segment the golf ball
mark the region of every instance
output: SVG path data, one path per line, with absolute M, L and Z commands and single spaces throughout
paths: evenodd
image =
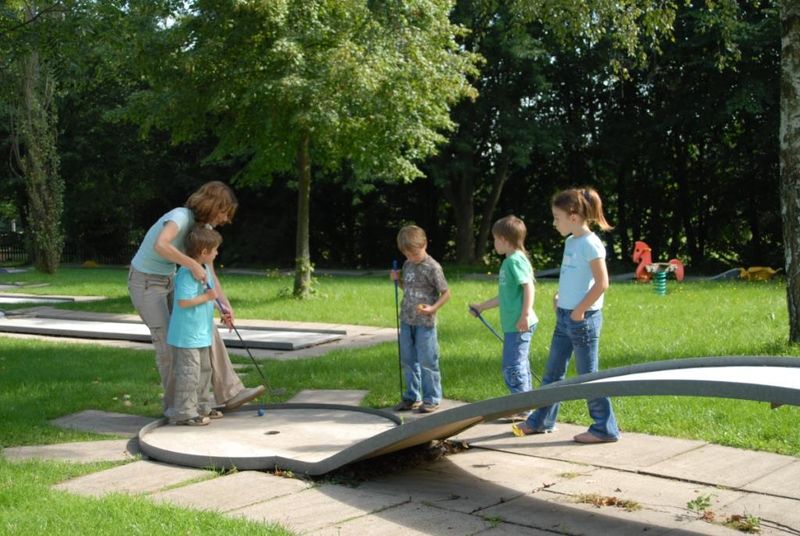
M 264 409 L 258 409 L 258 416 L 264 416 L 265 412 Z

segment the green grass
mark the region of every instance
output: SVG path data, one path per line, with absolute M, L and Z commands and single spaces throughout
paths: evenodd
M 121 494 L 112 494 L 99 499 L 83 497 L 52 489 L 55 483 L 114 466 L 108 462 L 82 465 L 75 464 L 33 461 L 25 462 L 9 462 L 0 456 L 0 533 L 20 535 L 65 535 L 88 534 L 117 535 L 188 534 L 217 534 L 221 535 L 240 534 L 274 536 L 283 536 L 293 534 L 276 526 L 225 517 L 215 513 L 184 509 L 166 505 L 155 505 L 146 498 Z
M 601 369 L 606 369 L 651 361 L 702 356 L 749 355 L 795 355 L 798 349 L 787 344 L 788 328 L 784 282 L 754 283 L 730 282 L 692 282 L 681 284 L 669 281 L 667 296 L 659 297 L 646 284 L 612 284 L 606 298 L 604 330 L 601 339 Z M 0 338 L 0 443 L 5 446 L 98 439 L 92 434 L 56 429 L 47 420 L 89 408 L 154 416 L 159 415 L 159 384 L 152 353 L 91 345 Z M 623 430 L 707 441 L 723 445 L 800 456 L 800 444 L 795 440 L 800 408 L 787 406 L 772 411 L 765 403 L 686 397 L 615 397 L 613 404 Z M 319 277 L 317 295 L 303 302 L 289 297 L 290 277 L 225 275 L 220 278 L 242 324 L 247 318 L 348 323 L 395 327 L 394 288 L 387 277 Z M 450 273 L 452 300 L 441 312 L 439 329 L 444 393 L 447 398 L 475 401 L 506 394 L 500 371 L 501 345 L 479 322 L 466 313 L 467 304 L 494 296 L 497 282 L 472 280 Z M 270 361 L 261 365 L 274 387 L 284 388 L 286 393 L 272 402 L 283 401 L 303 389 L 369 389 L 366 405 L 383 408 L 398 401 L 397 345 L 390 343 L 357 350 L 340 350 L 319 358 L 286 362 Z M 1 276 L 0 282 L 49 283 L 46 287 L 23 288 L 26 293 L 108 296 L 106 301 L 62 306 L 71 309 L 125 313 L 133 312 L 126 290 L 124 269 L 73 269 L 62 269 L 56 277 L 31 272 Z M 0 507 L 22 512 L 28 503 L 8 498 L 19 490 L 8 475 L 27 475 L 38 481 L 63 479 L 82 469 L 54 464 L 9 464 L 0 460 L 4 497 Z M 532 342 L 531 359 L 534 370 L 540 375 L 548 352 L 554 320 L 551 304 L 557 283 L 545 280 L 538 282 L 535 309 L 541 320 Z M 560 421 L 589 424 L 585 401 L 563 403 Z M 131 501 L 144 519 L 157 519 L 163 510 L 138 499 L 110 498 L 107 505 Z M 102 502 L 58 496 L 52 498 L 59 508 L 103 509 Z M 251 386 L 260 382 L 256 371 L 251 371 L 245 381 Z M 484 314 L 496 327 L 499 323 L 496 310 Z M 39 492 L 50 493 L 47 483 Z M 129 394 L 130 407 L 123 404 Z

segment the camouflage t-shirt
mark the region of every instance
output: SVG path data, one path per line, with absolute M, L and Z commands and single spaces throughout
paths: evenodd
M 431 305 L 437 301 L 442 293 L 447 290 L 448 286 L 441 267 L 431 256 L 427 256 L 421 263 L 414 263 L 406 260 L 402 268 L 403 296 L 401 308 L 401 320 L 410 325 L 433 327 L 436 322 L 436 315 L 425 315 L 417 313 L 417 305 L 422 304 Z

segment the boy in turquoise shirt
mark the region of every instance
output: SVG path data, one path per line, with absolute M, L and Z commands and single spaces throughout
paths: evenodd
M 196 426 L 207 425 L 212 418 L 222 418 L 222 412 L 213 409 L 215 401 L 212 391 L 210 349 L 213 339 L 214 303 L 218 296 L 218 291 L 213 285 L 214 277 L 207 277 L 208 287 L 195 279 L 189 269 L 181 266 L 175 277 L 173 310 L 168 327 L 167 343 L 174 348 L 174 365 L 175 399 L 170 406 L 174 408 L 174 414 L 169 417 L 172 424 Z M 195 225 L 185 237 L 185 248 L 186 254 L 208 269 L 216 257 L 222 238 L 218 232 L 206 225 Z

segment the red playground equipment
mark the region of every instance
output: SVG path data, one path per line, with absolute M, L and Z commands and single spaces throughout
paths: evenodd
M 676 280 L 681 281 L 684 279 L 684 265 L 679 259 L 672 259 L 665 263 L 664 262 L 654 263 L 652 259 L 652 250 L 644 241 L 636 241 L 632 259 L 638 265 L 635 272 L 636 279 L 641 282 L 648 282 L 653 278 L 652 273 L 658 271 L 669 271 L 674 273 Z

